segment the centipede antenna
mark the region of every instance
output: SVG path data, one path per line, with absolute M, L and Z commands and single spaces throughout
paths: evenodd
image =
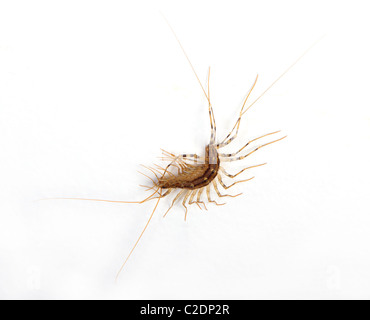
M 209 112 L 213 114 L 213 110 L 212 105 L 208 96 L 197 74 L 194 67 L 189 58 L 177 35 L 169 22 L 163 14 L 162 15 L 176 39 L 188 62 L 199 84 L 209 104 Z M 212 131 L 213 129 L 212 122 L 212 118 L 211 120 L 211 121 Z
M 261 97 L 275 85 L 278 81 L 294 67 L 310 50 L 325 36 L 322 36 L 312 44 L 309 48 L 305 50 L 303 54 L 302 54 L 285 70 L 276 80 L 272 82 L 270 86 L 267 87 L 260 96 L 257 97 L 246 109 L 242 114 L 242 115 L 246 113 Z
M 205 90 L 190 60 L 177 35 L 169 22 L 166 17 L 162 14 L 163 17 L 176 39 L 186 58 L 192 70 L 195 75 L 197 80 L 205 96 L 209 103 L 210 103 L 209 99 Z
M 132 203 L 141 204 L 149 200 L 151 200 L 150 198 L 157 193 L 158 190 L 157 190 L 148 197 L 141 201 L 122 201 L 112 200 L 100 199 L 82 198 L 65 198 L 61 197 L 59 198 L 54 198 L 40 199 L 41 201 L 48 200 L 73 200 L 92 201 L 104 202 L 115 203 Z

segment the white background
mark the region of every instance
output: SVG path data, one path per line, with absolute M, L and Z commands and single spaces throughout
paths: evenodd
M 146 1 L 83 1 L 1 1 L 0 9 L 0 298 L 5 299 L 181 299 L 338 299 L 370 298 L 370 258 L 369 151 L 370 125 L 368 8 L 365 1 Z M 227 199 L 227 206 L 208 205 L 208 212 L 192 206 L 184 223 L 184 209 L 179 204 L 165 219 L 161 218 L 171 199 L 162 201 L 145 235 L 115 285 L 115 275 L 143 228 L 155 203 L 140 205 L 58 200 L 36 201 L 41 198 L 60 197 L 87 197 L 121 200 L 141 200 L 147 195 L 138 185 L 148 180 L 137 172 L 142 164 L 158 163 L 161 148 L 177 153 L 201 153 L 209 133 L 207 104 L 186 60 L 160 13 L 167 17 L 181 40 L 203 83 L 211 65 L 211 95 L 220 139 L 232 128 L 243 99 L 258 72 L 259 79 L 251 101 L 259 95 L 301 54 L 321 36 L 326 36 L 246 114 L 238 140 L 230 146 L 231 152 L 258 135 L 280 129 L 287 139 L 259 151 L 242 163 L 232 163 L 227 168 L 231 173 L 251 164 L 269 163 L 242 175 L 246 178 L 256 175 L 254 180 L 236 187 L 230 193 L 244 192 L 242 197 Z

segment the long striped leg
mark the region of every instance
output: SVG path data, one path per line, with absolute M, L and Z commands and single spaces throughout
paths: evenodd
M 166 157 L 161 157 L 163 161 L 164 160 L 173 160 L 177 158 L 182 159 L 188 160 L 189 161 L 196 162 L 199 160 L 200 160 L 204 158 L 196 154 L 184 154 L 177 156 L 163 149 L 161 149 L 163 153 Z
M 239 183 L 249 181 L 253 179 L 254 177 L 247 179 L 239 181 L 234 182 L 234 183 L 229 186 L 226 186 L 222 180 L 221 176 L 219 175 L 217 176 L 218 180 L 222 186 L 225 190 L 230 188 L 235 185 Z
M 183 200 L 182 204 L 185 208 L 185 220 L 186 222 L 188 207 L 187 209 L 186 202 L 192 191 L 191 190 L 187 190 L 187 191 Z
M 182 159 L 186 159 L 191 158 L 198 159 L 201 157 L 196 154 L 182 154 L 181 157 Z
M 271 144 L 279 141 L 287 137 L 285 136 L 281 138 L 270 142 L 262 145 L 254 149 L 254 150 L 243 156 L 240 156 L 236 158 L 232 158 L 232 157 L 227 158 L 227 157 L 223 159 L 223 161 L 228 162 L 234 161 L 241 160 L 247 157 L 255 152 L 261 148 Z
M 229 194 L 223 195 L 221 194 L 217 186 L 217 183 L 214 179 L 213 181 L 213 185 L 216 192 L 219 197 L 236 197 L 241 195 L 243 193 L 240 193 L 236 195 L 227 195 Z
M 169 157 L 165 158 L 162 158 L 162 161 L 172 161 L 169 165 L 177 169 L 177 173 L 180 174 L 182 170 L 183 170 L 189 167 L 189 165 L 196 164 L 204 164 L 205 162 L 205 158 L 203 157 L 198 157 L 193 159 L 189 158 L 182 158 L 182 156 L 177 156 L 175 160 L 171 160 L 174 159 Z M 171 174 L 168 170 L 167 172 L 170 174 Z
M 247 143 L 240 149 L 236 152 L 228 154 L 226 154 L 220 153 L 219 156 L 224 157 L 230 157 L 234 156 L 239 153 L 251 143 L 255 141 L 270 135 L 280 132 L 280 131 L 281 130 L 270 133 L 264 135 L 251 140 Z
M 210 144 L 214 144 L 215 143 L 216 133 L 216 126 L 214 114 L 212 106 L 210 100 L 210 88 L 209 84 L 210 78 L 210 66 L 208 71 L 207 90 L 207 97 L 209 105 L 209 113 L 211 128 L 211 135 Z
M 173 206 L 174 204 L 186 190 L 181 190 L 175 197 L 172 202 L 171 205 L 166 212 L 163 217 L 165 217 L 170 210 Z
M 206 188 L 207 198 L 208 198 L 208 202 L 213 203 L 215 203 L 217 205 L 224 205 L 227 203 L 222 203 L 220 204 L 215 201 L 211 199 L 210 192 L 210 184 L 208 184 Z
M 201 157 L 199 156 L 193 157 L 193 158 L 189 156 L 190 157 L 183 157 L 182 159 L 184 163 L 190 162 L 192 164 L 204 164 L 205 162 L 205 157 Z
M 264 164 L 256 165 L 245 168 L 239 172 L 233 175 L 226 172 L 226 170 L 222 167 L 220 166 L 219 168 L 222 173 L 231 178 L 234 178 L 246 170 L 249 169 L 257 167 L 268 164 L 266 163 L 262 163 Z
M 221 148 L 227 145 L 234 140 L 237 136 L 239 129 L 242 116 L 244 113 L 243 111 L 247 101 L 250 95 L 256 84 L 258 77 L 258 75 L 257 75 L 255 80 L 244 101 L 240 112 L 239 117 L 236 122 L 234 126 L 230 132 L 221 143 L 217 144 L 217 149 Z M 234 135 L 230 138 L 229 138 L 232 133 L 236 128 L 236 131 Z
M 187 164 L 189 162 L 193 164 L 200 163 L 205 163 L 205 158 L 203 157 L 198 156 L 194 157 L 190 157 L 193 155 L 187 155 L 187 157 L 181 156 L 179 156 L 179 160 L 178 163 L 185 164 Z M 166 160 L 170 160 L 170 158 L 166 158 L 168 159 L 163 159 Z

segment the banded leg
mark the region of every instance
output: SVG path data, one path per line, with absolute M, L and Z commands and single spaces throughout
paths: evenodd
M 268 164 L 267 163 L 263 163 L 263 164 L 256 165 L 245 168 L 239 172 L 233 175 L 226 172 L 226 170 L 222 167 L 220 166 L 219 168 L 222 173 L 231 178 L 234 178 L 246 170 L 249 169 L 257 167 L 264 165 Z
M 247 179 L 239 181 L 234 182 L 234 183 L 229 186 L 226 186 L 222 180 L 221 176 L 219 175 L 217 176 L 218 180 L 222 186 L 225 190 L 230 188 L 235 185 L 239 183 L 249 181 L 253 179 L 254 177 Z
M 163 161 L 173 161 L 175 160 L 177 165 L 184 165 L 188 163 L 186 162 L 197 163 L 203 163 L 205 162 L 205 158 L 200 156 L 196 154 L 184 154 L 177 156 L 169 152 L 162 149 L 161 149 L 164 156 L 163 156 L 159 158 Z
M 163 217 L 165 217 L 170 210 L 173 206 L 174 204 L 186 190 L 181 190 L 175 197 L 172 202 L 170 206 L 166 212 Z
M 187 162 L 196 163 L 205 163 L 205 157 L 200 156 L 196 154 L 184 154 L 180 156 L 181 158 L 182 163 L 187 164 Z
M 254 150 L 243 156 L 240 156 L 236 158 L 227 158 L 223 159 L 223 161 L 228 162 L 230 162 L 244 159 L 245 158 L 252 154 L 261 148 L 271 144 L 279 141 L 282 140 L 288 136 L 285 136 L 281 138 L 268 143 L 262 145 L 254 149 Z
M 245 111 L 243 113 L 244 108 L 249 97 L 256 84 L 258 77 L 258 75 L 257 75 L 255 80 L 244 101 L 240 112 L 239 117 L 236 122 L 233 128 L 221 143 L 217 144 L 217 149 L 221 148 L 227 145 L 234 140 L 237 136 L 239 130 L 241 119 Z M 232 133 L 236 128 L 236 131 L 234 135 L 230 138 L 229 138 Z
M 213 203 L 214 203 L 219 206 L 221 205 L 225 205 L 227 203 L 222 203 L 220 204 L 215 201 L 211 199 L 210 192 L 210 184 L 208 184 L 206 188 L 206 192 L 208 200 L 208 202 Z
M 240 149 L 236 152 L 228 154 L 222 154 L 224 153 L 218 154 L 222 157 L 230 157 L 234 156 L 240 152 L 245 148 L 251 143 L 255 141 L 270 135 L 275 134 L 279 132 L 281 132 L 279 131 L 281 130 L 270 133 L 264 135 L 251 140 Z
M 183 154 L 182 153 L 181 158 L 186 159 L 191 158 L 198 159 L 201 157 L 196 154 Z
M 214 179 L 213 181 L 213 185 L 216 192 L 219 197 L 236 197 L 241 195 L 243 193 L 240 193 L 236 195 L 227 195 L 229 194 L 223 195 L 221 194 L 217 186 L 217 183 Z
M 207 88 L 207 97 L 209 105 L 209 113 L 211 128 L 211 135 L 210 144 L 214 144 L 215 143 L 216 133 L 216 124 L 213 109 L 210 100 L 210 88 L 209 84 L 210 80 L 210 66 L 208 71 Z
M 167 158 L 172 159 L 172 160 L 176 158 L 177 157 L 188 160 L 193 161 L 195 161 L 189 158 L 199 159 L 202 158 L 196 154 L 184 154 L 177 156 L 163 149 L 161 149 L 163 154 L 165 154 Z

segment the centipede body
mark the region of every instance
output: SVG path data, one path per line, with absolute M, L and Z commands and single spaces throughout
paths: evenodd
M 240 126 L 243 115 L 286 73 L 311 49 L 313 45 L 307 50 L 264 91 L 251 103 L 247 107 L 247 102 L 257 82 L 258 75 L 244 100 L 236 122 L 224 139 L 217 142 L 216 122 L 210 97 L 210 67 L 208 71 L 207 89 L 204 88 L 189 58 L 171 26 L 169 25 L 193 71 L 207 102 L 211 132 L 209 142 L 204 148 L 204 154 L 184 154 L 176 155 L 170 152 L 162 150 L 165 166 L 154 165 L 154 167 L 145 167 L 151 172 L 152 176 L 142 173 L 149 178 L 151 185 L 145 187 L 151 194 L 141 201 L 122 201 L 99 199 L 71 198 L 58 198 L 62 199 L 69 199 L 123 203 L 131 203 L 142 204 L 152 200 L 156 200 L 155 206 L 142 232 L 119 270 L 117 278 L 138 244 L 149 224 L 161 200 L 171 194 L 175 196 L 164 215 L 165 217 L 177 201 L 181 201 L 185 211 L 184 219 L 186 220 L 188 211 L 187 205 L 196 205 L 201 209 L 207 209 L 206 202 L 218 205 L 225 205 L 212 199 L 211 191 L 215 192 L 219 198 L 240 196 L 241 193 L 234 195 L 221 193 L 220 188 L 227 190 L 239 183 L 250 181 L 254 176 L 240 180 L 234 180 L 242 173 L 251 169 L 265 165 L 266 163 L 251 165 L 236 173 L 228 173 L 222 163 L 243 160 L 262 148 L 284 139 L 286 136 L 255 146 L 252 150 L 242 154 L 246 147 L 265 137 L 279 133 L 281 131 L 274 131 L 250 140 L 240 149 L 232 153 L 222 153 L 221 149 L 234 141 L 238 136 Z M 224 182 L 224 178 L 231 179 L 232 183 L 228 185 Z

